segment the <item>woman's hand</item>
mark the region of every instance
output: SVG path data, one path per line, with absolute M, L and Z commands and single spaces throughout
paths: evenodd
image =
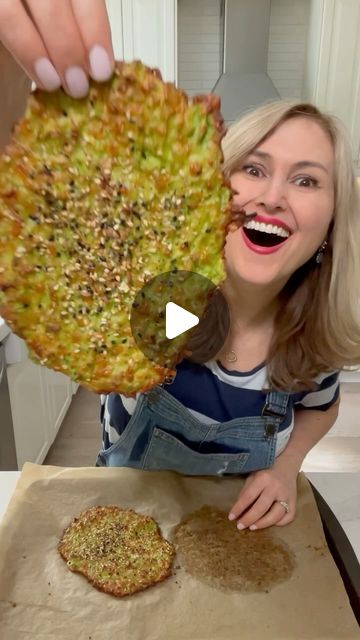
M 249 474 L 239 495 L 238 499 L 230 511 L 229 519 L 238 519 L 238 529 L 248 528 L 253 529 L 265 528 L 274 525 L 283 526 L 294 520 L 296 511 L 297 489 L 297 477 L 300 466 L 293 459 L 283 454 L 276 459 L 272 468 L 258 471 Z M 287 513 L 282 505 L 275 500 L 283 500 L 289 504 L 289 512 Z
M 88 74 L 96 81 L 104 81 L 110 78 L 113 72 L 114 60 L 109 23 L 104 0 L 23 0 L 0 0 L 0 40 L 20 64 L 31 79 L 41 88 L 49 91 L 56 90 L 62 85 L 67 93 L 76 98 L 84 97 L 89 89 Z

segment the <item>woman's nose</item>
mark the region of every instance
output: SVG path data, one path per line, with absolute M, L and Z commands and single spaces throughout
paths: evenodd
M 284 210 L 286 207 L 286 184 L 279 180 L 269 180 L 262 190 L 258 195 L 256 199 L 256 204 L 261 205 L 266 209 L 270 211 L 277 210 Z

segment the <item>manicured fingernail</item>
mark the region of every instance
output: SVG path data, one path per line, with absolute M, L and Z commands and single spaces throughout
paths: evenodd
M 258 527 L 256 525 L 252 525 L 248 528 L 251 530 L 257 530 Z
M 89 88 L 89 84 L 88 79 L 85 73 L 81 67 L 75 66 L 67 69 L 65 73 L 65 78 L 68 90 L 71 96 L 75 98 L 81 98 L 85 96 L 88 92 Z
M 237 527 L 240 531 L 241 530 L 245 529 L 245 527 L 240 521 L 237 525 Z
M 98 45 L 94 45 L 91 50 L 89 56 L 91 70 L 91 74 L 94 80 L 99 81 L 104 81 L 108 80 L 111 76 L 113 71 L 113 67 L 110 61 L 109 55 L 106 50 L 102 46 Z
M 236 517 L 234 513 L 231 513 L 228 515 L 228 519 L 231 521 L 235 519 Z
M 34 68 L 36 75 L 42 86 L 45 90 L 52 91 L 58 89 L 61 85 L 61 81 L 60 77 L 52 64 L 49 59 L 44 57 L 38 59 L 34 64 Z

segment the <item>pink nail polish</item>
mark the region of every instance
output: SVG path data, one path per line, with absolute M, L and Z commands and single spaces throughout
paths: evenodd
M 228 519 L 231 521 L 233 521 L 236 517 L 234 513 L 230 513 L 228 516 Z
M 248 528 L 251 530 L 257 530 L 258 527 L 256 525 L 252 525 Z
M 241 530 L 245 529 L 245 527 L 240 521 L 237 525 L 237 527 L 240 531 Z
M 34 66 L 35 73 L 42 86 L 45 90 L 52 91 L 60 88 L 61 84 L 61 80 L 58 74 L 49 59 L 44 57 L 36 60 Z
M 94 80 L 99 81 L 106 81 L 111 77 L 113 69 L 113 65 L 111 64 L 109 56 L 106 50 L 102 46 L 98 45 L 94 45 L 91 50 L 89 56 L 91 70 L 91 74 Z
M 80 98 L 85 97 L 88 92 L 89 88 L 89 83 L 86 75 L 82 68 L 77 66 L 74 66 L 67 69 L 65 73 L 65 78 L 68 90 L 71 96 L 75 98 Z

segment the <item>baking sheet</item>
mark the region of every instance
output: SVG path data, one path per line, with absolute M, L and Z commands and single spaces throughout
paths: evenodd
M 176 574 L 158 585 L 129 597 L 119 599 L 97 591 L 81 575 L 70 572 L 57 551 L 57 544 L 65 528 L 79 512 L 91 506 L 112 504 L 136 509 L 140 513 L 152 516 L 158 523 L 164 536 L 170 540 L 173 528 L 184 516 L 206 504 L 227 510 L 232 506 L 244 482 L 243 478 L 185 477 L 172 472 L 153 472 L 124 468 L 62 468 L 26 463 L 0 528 L 0 633 L 3 640 L 46 639 L 108 640 L 118 638 L 137 640 L 228 640 L 232 639 L 253 640 L 268 638 L 290 640 L 317 639 L 358 639 L 360 634 L 340 576 L 326 544 L 320 518 L 310 485 L 302 472 L 298 478 L 298 510 L 296 520 L 286 527 L 272 527 L 272 533 L 287 544 L 295 554 L 297 565 L 290 579 L 271 588 L 268 593 L 253 593 L 225 592 L 201 582 L 179 569 Z M 235 536 L 241 534 L 234 524 Z M 174 566 L 180 565 L 176 556 Z

